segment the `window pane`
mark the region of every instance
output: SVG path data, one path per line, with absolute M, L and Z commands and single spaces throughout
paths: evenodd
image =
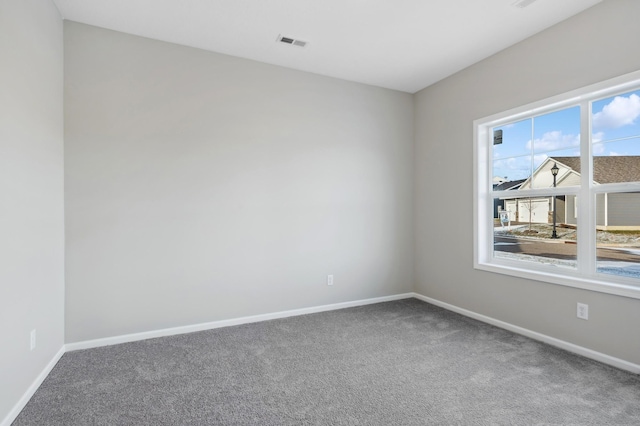
M 592 103 L 592 130 L 594 179 L 598 184 L 640 181 L 640 90 L 634 91 L 600 100 Z
M 580 106 L 570 108 L 539 116 L 534 118 L 534 138 L 533 145 L 535 153 L 545 152 L 549 152 L 571 148 L 576 148 L 579 152 L 580 138 Z
M 534 157 L 533 188 L 553 187 L 553 179 L 551 170 L 555 162 L 547 159 L 551 157 L 568 166 L 562 168 L 557 177 L 558 186 L 578 185 L 579 181 L 565 180 L 563 179 L 570 176 L 565 174 L 572 169 L 579 174 L 580 157 L 580 107 L 576 106 L 540 116 L 534 119 L 534 133 L 533 145 Z M 567 161 L 561 160 L 568 157 Z
M 640 192 L 628 192 L 624 193 L 618 193 L 598 194 L 596 198 L 596 239 L 597 272 L 630 277 L 640 278 Z
M 554 187 L 554 174 L 553 176 L 554 167 L 556 168 L 555 185 L 557 187 L 580 186 L 580 159 L 578 149 L 568 149 L 570 150 L 557 151 L 546 153 L 536 154 L 534 160 L 536 167 L 532 178 L 533 184 L 533 188 L 550 188 Z M 520 189 L 530 189 L 529 182 L 525 182 Z
M 498 140 L 494 139 L 493 150 L 493 167 L 492 174 L 496 179 L 496 183 L 526 179 L 531 175 L 532 165 L 531 147 L 529 143 L 531 138 L 532 124 L 532 119 L 528 119 L 522 121 L 495 128 L 493 133 L 502 132 L 502 139 Z
M 521 156 L 501 159 L 493 161 L 493 185 L 495 190 L 505 190 L 522 184 L 531 175 L 532 165 L 532 161 L 531 156 Z
M 503 197 L 494 199 L 494 257 L 499 258 L 527 261 L 553 265 L 576 269 L 577 251 L 576 239 L 577 219 L 575 204 L 576 196 L 556 196 L 556 226 L 553 225 L 553 197 Z
M 592 138 L 594 142 L 603 142 L 625 138 L 640 136 L 640 94 L 640 90 L 634 91 L 600 100 L 592 103 Z
M 598 184 L 628 182 L 636 182 L 640 181 L 640 137 L 636 138 L 607 142 L 593 143 L 593 165 L 594 181 Z

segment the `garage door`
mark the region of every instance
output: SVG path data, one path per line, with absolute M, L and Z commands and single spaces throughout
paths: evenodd
M 546 199 L 524 199 L 518 200 L 518 210 L 520 218 L 519 219 L 520 222 L 548 223 L 549 211 L 549 201 Z

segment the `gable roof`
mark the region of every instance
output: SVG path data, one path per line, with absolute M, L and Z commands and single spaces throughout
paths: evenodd
M 640 181 L 640 156 L 593 156 L 594 168 L 593 173 L 594 182 L 601 184 Z M 561 163 L 580 174 L 580 157 L 549 157 L 549 161 L 556 161 Z

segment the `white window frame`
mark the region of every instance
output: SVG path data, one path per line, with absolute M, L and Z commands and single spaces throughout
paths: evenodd
M 492 272 L 605 293 L 640 299 L 640 279 L 636 279 L 596 272 L 595 243 L 596 226 L 595 195 L 599 193 L 639 191 L 639 183 L 622 183 L 599 185 L 593 185 L 593 173 L 590 162 L 592 145 L 591 140 L 591 102 L 635 90 L 640 89 L 640 70 L 612 79 L 483 118 L 474 121 L 474 268 Z M 577 231 L 577 269 L 563 268 L 556 266 L 495 257 L 493 247 L 493 196 L 491 171 L 493 139 L 492 129 L 508 123 L 568 108 L 575 106 L 581 106 L 580 144 L 581 166 L 581 187 L 527 189 L 517 195 L 530 197 L 555 195 L 576 196 L 578 200 L 584 200 L 577 207 L 578 226 Z M 591 199 L 590 203 L 583 202 Z

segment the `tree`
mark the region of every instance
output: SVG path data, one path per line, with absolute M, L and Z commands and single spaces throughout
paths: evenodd
M 529 218 L 528 224 L 529 224 L 528 228 L 528 232 L 530 233 L 534 232 L 532 230 L 532 222 L 533 208 L 532 199 L 530 196 L 525 202 L 520 205 L 529 212 L 528 216 Z

